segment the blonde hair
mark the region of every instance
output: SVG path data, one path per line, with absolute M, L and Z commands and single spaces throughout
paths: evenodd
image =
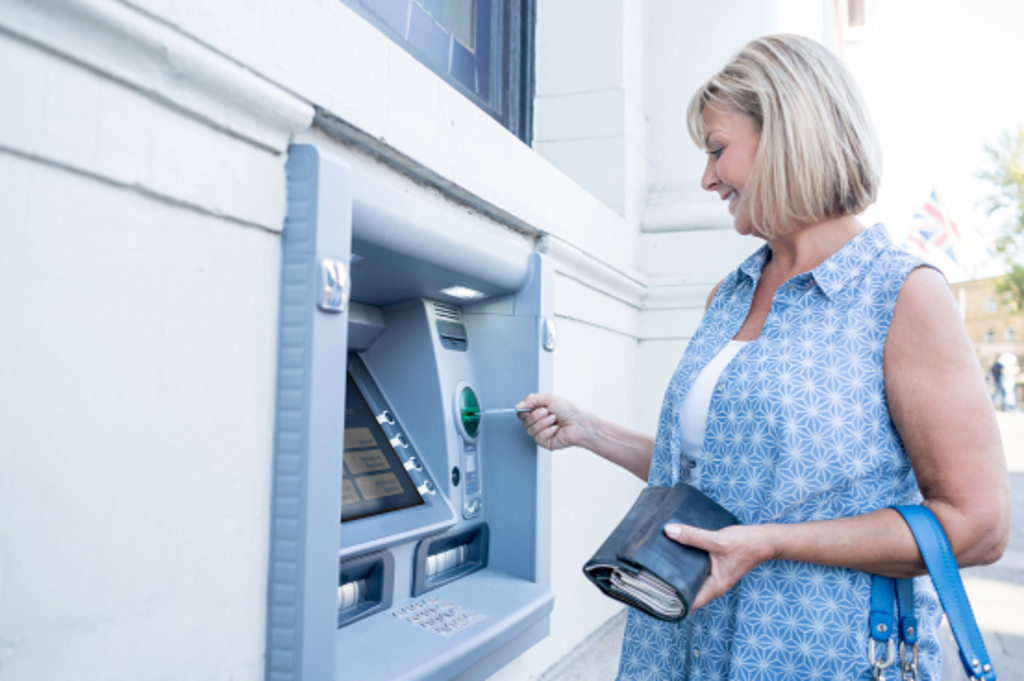
M 760 134 L 758 150 L 743 193 L 754 225 L 766 236 L 777 235 L 830 218 L 863 212 L 876 198 L 881 167 L 881 157 L 875 133 L 859 91 L 851 75 L 835 55 L 813 40 L 795 35 L 773 35 L 751 41 L 691 97 L 687 112 L 688 131 L 698 147 L 705 147 L 704 110 L 709 106 L 746 113 L 756 121 Z

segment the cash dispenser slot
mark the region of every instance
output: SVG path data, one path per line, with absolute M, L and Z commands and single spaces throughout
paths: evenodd
M 340 562 L 338 593 L 338 626 L 341 627 L 378 612 L 390 608 L 393 596 L 394 559 L 388 551 L 348 560 Z
M 487 524 L 481 524 L 453 535 L 427 539 L 420 542 L 416 550 L 413 595 L 417 596 L 486 567 L 489 541 L 489 532 Z

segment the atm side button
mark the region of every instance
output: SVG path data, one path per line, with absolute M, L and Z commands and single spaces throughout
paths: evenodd
M 480 511 L 483 503 L 479 497 L 475 497 L 466 501 L 464 505 L 464 514 L 468 517 L 477 515 Z

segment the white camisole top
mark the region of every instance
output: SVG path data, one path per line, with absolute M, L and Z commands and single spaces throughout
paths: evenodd
M 696 458 L 702 455 L 703 444 L 709 407 L 714 388 L 723 370 L 736 355 L 749 341 L 732 340 L 716 355 L 700 373 L 681 404 L 679 410 L 680 432 L 682 451 L 691 458 Z

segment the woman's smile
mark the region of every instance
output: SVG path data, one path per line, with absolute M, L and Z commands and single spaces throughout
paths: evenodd
M 728 201 L 728 211 L 733 216 L 735 229 L 741 234 L 750 234 L 752 229 L 750 209 L 741 199 L 741 193 L 751 173 L 756 157 L 760 139 L 759 126 L 753 118 L 743 113 L 727 107 L 708 106 L 703 113 L 704 125 L 707 132 L 705 140 L 708 158 L 704 173 L 701 179 L 701 188 L 718 193 L 723 201 Z
M 737 204 L 739 199 L 739 194 L 734 189 L 723 196 L 723 200 L 729 200 L 728 209 L 731 215 L 735 215 L 736 209 Z

